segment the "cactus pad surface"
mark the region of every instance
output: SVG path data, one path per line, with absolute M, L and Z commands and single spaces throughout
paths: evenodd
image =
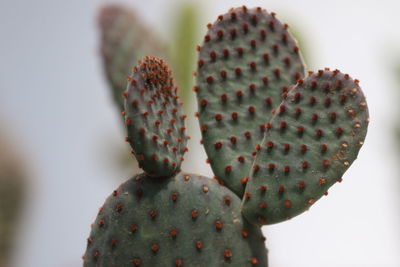
M 252 223 L 263 224 L 270 224 L 279 222 L 295 216 L 306 210 L 317 200 L 335 183 L 342 180 L 342 176 L 356 158 L 366 135 L 369 118 L 366 101 L 357 81 L 342 73 L 337 70 L 333 71 L 326 69 L 308 75 L 304 80 L 299 80 L 296 86 L 289 92 L 287 97 L 277 108 L 273 117 L 267 125 L 267 131 L 259 149 L 252 170 L 243 201 L 243 213 Z
M 170 267 L 181 266 L 200 267 L 204 266 L 211 267 L 231 266 L 238 267 L 267 266 L 267 255 L 264 243 L 264 238 L 259 227 L 247 223 L 240 213 L 240 199 L 232 192 L 209 178 L 184 173 L 180 173 L 169 179 L 148 178 L 145 174 L 137 175 L 120 186 L 106 201 L 100 210 L 88 240 L 87 250 L 84 256 L 84 266 L 119 266 Z
M 274 13 L 270 13 L 260 8 L 249 9 L 243 7 L 234 9 L 219 17 L 213 25 L 209 24 L 209 29 L 200 48 L 197 75 L 197 85 L 195 89 L 198 100 L 198 116 L 202 133 L 203 141 L 211 166 L 217 178 L 241 197 L 243 193 L 254 157 L 256 145 L 260 143 L 264 135 L 265 125 L 270 119 L 272 109 L 282 101 L 284 95 L 288 92 L 290 84 L 294 83 L 304 75 L 304 66 L 296 43 L 287 30 L 288 26 L 277 20 Z
M 183 155 L 187 149 L 186 145 L 188 137 L 185 133 L 186 129 L 184 123 L 186 116 L 181 113 L 181 105 L 170 69 L 161 59 L 150 57 L 146 57 L 143 61 L 139 61 L 138 65 L 134 67 L 132 76 L 128 77 L 128 88 L 124 95 L 126 99 L 125 104 L 125 124 L 127 125 L 128 133 L 127 141 L 129 141 L 133 149 L 133 152 L 141 167 L 149 174 L 155 176 L 170 176 L 178 170 L 183 160 Z

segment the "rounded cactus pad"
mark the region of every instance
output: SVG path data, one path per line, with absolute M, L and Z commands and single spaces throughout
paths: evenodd
M 268 124 L 265 136 L 258 150 L 253 166 L 243 202 L 243 213 L 251 222 L 261 224 L 273 224 L 293 217 L 305 211 L 317 200 L 326 193 L 330 186 L 342 180 L 342 176 L 356 158 L 366 136 L 369 119 L 367 104 L 364 96 L 358 84 L 358 80 L 355 80 L 337 70 L 333 71 L 326 69 L 310 74 L 304 80 L 300 80 L 274 112 L 274 116 Z
M 269 121 L 273 107 L 279 104 L 289 89 L 289 85 L 294 83 L 304 75 L 304 66 L 296 43 L 287 30 L 288 26 L 282 23 L 276 18 L 275 13 L 270 13 L 260 8 L 249 9 L 244 7 L 231 10 L 227 13 L 218 17 L 214 24 L 210 25 L 203 44 L 199 49 L 199 56 L 197 74 L 197 85 L 194 89 L 197 94 L 199 111 L 198 116 L 202 133 L 203 141 L 211 166 L 215 174 L 224 184 L 238 195 L 242 197 L 252 163 L 256 145 L 260 143 L 264 135 L 265 129 L 265 124 Z
M 133 12 L 128 8 L 122 5 L 113 4 L 109 4 L 101 7 L 98 17 L 98 23 L 101 33 L 101 45 L 100 49 L 103 61 L 104 69 L 109 83 L 112 90 L 112 97 L 122 113 L 124 106 L 122 95 L 126 88 L 126 78 L 130 73 L 131 66 L 135 64 L 137 60 L 147 55 L 159 55 L 162 51 L 160 43 L 153 35 L 151 30 L 145 28 Z
M 106 201 L 100 210 L 96 220 L 93 225 L 84 257 L 84 266 L 132 266 L 151 267 L 180 266 L 197 267 L 206 266 L 215 267 L 228 266 L 245 267 L 260 266 L 264 267 L 268 266 L 266 249 L 264 243 L 264 238 L 259 227 L 249 224 L 242 216 L 240 212 L 241 201 L 234 193 L 210 179 L 190 174 L 180 173 L 170 179 L 146 179 L 144 174 L 137 175 L 120 186 Z
M 133 67 L 133 74 L 128 79 L 128 90 L 124 93 L 125 101 L 125 121 L 128 131 L 127 140 L 133 148 L 133 153 L 141 166 L 147 174 L 157 176 L 170 176 L 180 169 L 184 154 L 187 149 L 186 145 L 188 137 L 185 133 L 185 126 L 184 121 L 186 117 L 181 111 L 181 105 L 170 69 L 162 59 L 151 57 L 145 57 L 143 61 L 139 61 L 137 66 Z

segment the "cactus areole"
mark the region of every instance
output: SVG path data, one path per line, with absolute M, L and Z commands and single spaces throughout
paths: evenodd
M 144 173 L 136 175 L 113 192 L 100 210 L 89 237 L 83 266 L 236 266 L 268 266 L 267 253 L 260 227 L 289 219 L 307 210 L 335 183 L 341 181 L 344 173 L 356 158 L 365 138 L 369 120 L 367 104 L 358 81 L 337 70 L 324 69 L 306 74 L 298 46 L 287 30 L 288 26 L 277 19 L 275 13 L 268 13 L 265 9 L 240 7 L 219 16 L 215 23 L 209 26 L 202 45 L 198 47 L 199 55 L 195 90 L 198 101 L 198 116 L 203 143 L 216 180 L 180 171 L 188 139 L 181 107 L 171 71 L 164 60 L 149 56 L 138 62 L 129 78 L 125 98 L 125 121 L 128 131 L 127 139 Z

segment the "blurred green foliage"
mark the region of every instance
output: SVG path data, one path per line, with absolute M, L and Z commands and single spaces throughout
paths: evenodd
M 399 112 L 396 123 L 395 128 L 395 138 L 398 146 L 399 152 L 400 150 L 400 111 L 399 106 L 397 112 Z M 400 61 L 394 65 L 394 76 L 396 79 L 397 84 L 400 84 Z M 399 85 L 396 89 L 396 94 L 398 94 L 394 97 L 400 97 L 400 87 Z
M 8 137 L 2 132 L 0 132 L 0 267 L 5 267 L 10 266 L 10 262 L 15 243 L 15 238 L 18 228 L 22 209 L 27 189 L 26 171 L 23 162 L 16 154 Z
M 193 3 L 185 3 L 180 6 L 176 16 L 176 20 L 172 23 L 174 24 L 172 38 L 170 42 L 170 50 L 171 56 L 170 60 L 177 84 L 180 88 L 179 93 L 182 100 L 189 101 L 192 87 L 194 83 L 194 79 L 192 73 L 195 68 L 196 51 L 195 50 L 196 45 L 199 41 L 199 35 L 200 31 L 199 26 L 200 25 L 199 18 L 199 7 Z M 187 108 L 189 105 L 183 106 Z M 188 110 L 184 111 L 188 113 Z

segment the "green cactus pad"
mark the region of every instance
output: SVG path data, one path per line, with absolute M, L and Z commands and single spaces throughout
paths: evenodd
M 84 257 L 84 266 L 103 266 L 180 267 L 209 267 L 234 266 L 238 267 L 267 266 L 267 255 L 263 237 L 260 228 L 246 222 L 240 212 L 240 200 L 234 193 L 210 179 L 194 175 L 180 173 L 170 179 L 149 179 L 143 174 L 134 177 L 123 184 L 107 199 L 104 205 L 100 210 L 91 232 Z
M 126 99 L 125 104 L 125 124 L 127 125 L 128 135 L 127 140 L 133 149 L 133 153 L 138 161 L 140 166 L 150 175 L 159 176 L 170 176 L 180 169 L 181 162 L 184 160 L 183 155 L 187 149 L 186 144 L 189 137 L 185 135 L 185 129 L 184 121 L 187 115 L 182 115 L 181 110 L 181 105 L 170 69 L 161 59 L 150 57 L 146 57 L 143 61 L 139 61 L 137 66 L 133 70 L 133 74 L 128 79 L 128 88 L 124 95 Z
M 369 119 L 367 104 L 364 96 L 356 80 L 351 79 L 348 74 L 342 74 L 338 70 L 332 71 L 325 69 L 311 74 L 303 80 L 299 80 L 296 86 L 289 92 L 287 97 L 276 110 L 275 114 L 267 126 L 267 131 L 257 154 L 243 200 L 243 213 L 252 223 L 263 224 L 273 224 L 293 217 L 305 211 L 317 200 L 326 193 L 329 187 L 341 180 L 344 173 L 356 158 L 365 138 Z
M 217 178 L 238 195 L 242 196 L 252 163 L 256 145 L 260 143 L 264 135 L 265 125 L 270 120 L 272 108 L 279 104 L 288 90 L 288 86 L 304 76 L 304 66 L 296 43 L 287 30 L 287 26 L 276 19 L 274 13 L 270 13 L 260 8 L 249 9 L 244 7 L 231 10 L 227 13 L 218 17 L 217 21 L 209 27 L 199 54 L 196 91 L 198 100 L 198 114 L 204 145 L 212 168 Z
M 118 106 L 121 113 L 124 108 L 124 104 L 122 94 L 126 88 L 126 77 L 130 74 L 132 66 L 141 58 L 147 55 L 152 55 L 156 56 L 160 55 L 161 50 L 160 43 L 152 34 L 150 30 L 145 28 L 139 21 L 133 12 L 128 8 L 122 5 L 110 4 L 101 8 L 98 18 L 98 22 L 101 32 L 101 52 L 103 60 L 103 64 L 108 81 L 112 90 L 112 94 L 115 102 Z

